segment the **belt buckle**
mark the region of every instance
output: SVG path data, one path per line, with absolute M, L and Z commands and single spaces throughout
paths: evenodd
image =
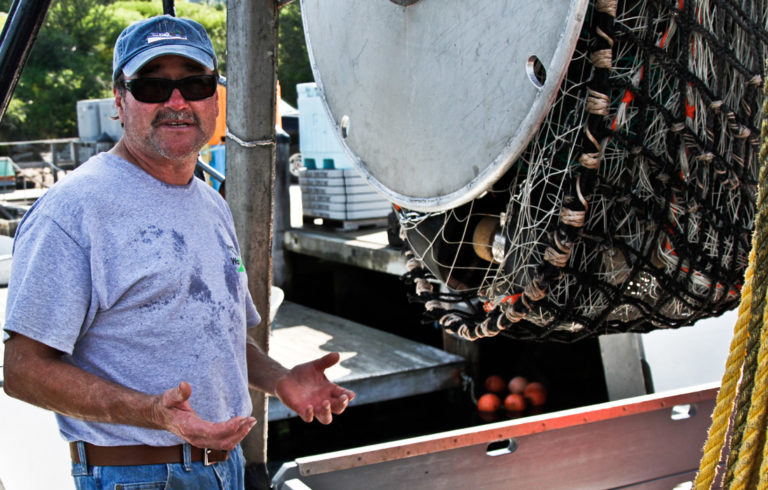
M 203 450 L 203 462 L 204 466 L 209 466 L 213 464 L 213 462 L 209 460 L 209 455 L 212 451 L 211 449 L 205 448 Z
M 228 451 L 216 451 L 216 453 L 223 453 L 223 457 L 216 456 L 213 461 L 209 459 L 209 455 L 215 451 L 213 449 L 205 448 L 203 450 L 203 462 L 204 466 L 209 466 L 217 462 L 225 461 L 228 456 Z

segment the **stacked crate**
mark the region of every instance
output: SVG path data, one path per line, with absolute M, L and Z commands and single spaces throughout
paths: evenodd
M 369 220 L 385 218 L 391 210 L 391 204 L 374 191 L 354 169 L 306 169 L 299 175 L 299 184 L 301 189 L 303 212 L 304 216 L 321 218 L 340 221 Z
M 346 228 L 375 224 L 386 224 L 386 217 L 391 211 L 391 204 L 374 190 L 354 168 L 351 160 L 346 154 L 323 105 L 315 83 L 297 84 L 299 117 L 299 146 L 304 167 L 299 176 L 305 222 L 319 218 L 323 218 L 323 223 Z

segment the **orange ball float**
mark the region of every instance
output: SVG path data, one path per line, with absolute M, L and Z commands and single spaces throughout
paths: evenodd
M 512 393 L 507 396 L 504 401 L 504 406 L 507 411 L 514 412 L 520 412 L 524 411 L 526 407 L 526 403 L 525 399 L 522 394 L 516 393 Z
M 514 376 L 509 382 L 507 388 L 510 393 L 515 393 L 522 394 L 528 384 L 528 380 L 522 376 Z
M 533 382 L 528 384 L 524 391 L 523 396 L 529 401 L 531 405 L 536 406 L 541 406 L 545 404 L 547 399 L 547 390 L 541 383 L 537 382 Z
M 498 393 L 502 392 L 505 388 L 506 384 L 504 380 L 501 376 L 497 375 L 491 375 L 486 379 L 484 384 L 486 391 L 493 393 Z
M 480 412 L 495 412 L 499 410 L 501 406 L 501 402 L 500 398 L 496 395 L 492 393 L 486 393 L 479 398 L 477 402 L 477 407 Z

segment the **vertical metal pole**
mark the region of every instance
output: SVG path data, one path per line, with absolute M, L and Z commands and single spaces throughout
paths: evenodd
M 0 35 L 0 120 L 1 120 L 9 104 L 25 64 L 46 14 L 50 6 L 51 0 L 14 0 L 4 26 Z
M 174 0 L 164 0 L 162 1 L 163 5 L 163 13 L 167 15 L 168 15 L 176 17 L 175 2 Z
M 229 0 L 227 4 L 227 133 L 226 142 L 227 164 L 227 198 L 235 220 L 237 234 L 249 279 L 250 292 L 263 319 L 261 324 L 253 334 L 254 340 L 268 353 L 269 325 L 269 301 L 272 278 L 271 245 L 273 237 L 272 223 L 275 167 L 275 109 L 278 9 L 274 0 Z M 259 421 L 243 443 L 246 460 L 246 469 L 261 466 L 265 469 L 267 443 L 267 398 L 260 393 L 252 393 L 255 417 Z
M 54 183 L 56 183 L 58 175 L 57 176 L 58 162 L 57 152 L 56 150 L 55 143 L 50 143 L 51 159 L 52 163 L 51 167 L 52 175 Z

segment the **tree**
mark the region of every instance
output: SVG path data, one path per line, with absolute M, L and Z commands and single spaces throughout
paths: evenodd
M 106 0 L 69 0 L 53 3 L 35 43 L 9 106 L 0 124 L 0 140 L 7 141 L 77 136 L 77 100 L 110 97 L 112 56 L 114 42 L 123 28 L 133 22 L 162 13 L 162 2 L 158 0 L 145 1 L 137 0 L 118 1 Z M 296 83 L 312 82 L 313 78 L 305 43 L 299 1 L 295 2 L 281 8 L 279 33 L 278 72 L 283 98 L 293 105 L 297 104 Z M 212 40 L 219 60 L 221 73 L 226 76 L 226 10 L 222 2 L 211 5 L 176 1 L 176 15 L 195 19 L 206 28 Z M 7 13 L 13 0 L 0 0 L 0 10 Z M 0 12 L 0 23 L 5 16 Z
M 0 127 L 0 134 L 6 139 L 28 139 L 68 136 L 75 134 L 76 109 L 76 100 L 103 95 L 106 82 L 104 74 L 93 66 L 103 65 L 107 59 L 103 54 L 104 37 L 107 31 L 104 13 L 105 5 L 97 0 L 77 0 L 69 2 L 53 2 L 27 62 L 11 102 Z
M 285 101 L 295 106 L 297 105 L 297 99 L 296 84 L 314 81 L 309 60 L 303 29 L 300 6 L 298 0 L 281 8 L 279 20 L 278 75 L 281 87 L 282 97 Z
M 71 137 L 77 135 L 77 120 L 76 105 L 78 100 L 109 97 L 111 93 L 112 52 L 115 40 L 124 27 L 133 22 L 162 13 L 162 1 L 122 1 L 113 3 L 108 0 L 69 0 L 60 2 L 53 2 L 30 55 L 5 115 L 0 123 L 0 139 L 8 141 L 49 138 Z M 225 71 L 226 13 L 223 8 L 183 2 L 176 2 L 177 15 L 195 19 L 205 26 L 211 37 L 221 65 L 221 69 Z

